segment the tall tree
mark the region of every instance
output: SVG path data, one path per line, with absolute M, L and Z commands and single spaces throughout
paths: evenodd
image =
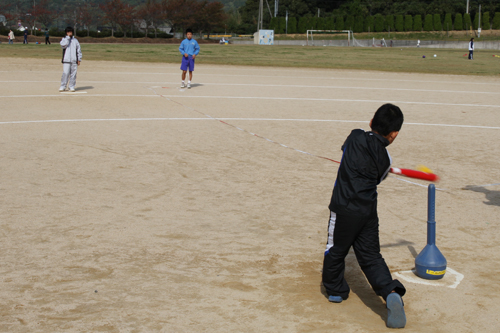
M 125 6 L 121 0 L 107 0 L 106 3 L 100 5 L 100 9 L 104 12 L 103 18 L 105 22 L 111 25 L 112 33 L 112 37 L 114 37 L 114 31 L 116 30 L 120 20 L 121 13 L 125 10 Z
M 144 22 L 146 33 L 146 37 L 148 34 L 148 30 L 150 26 L 154 29 L 155 37 L 157 39 L 157 28 L 161 25 L 166 21 L 167 17 L 166 11 L 167 3 L 164 1 L 160 3 L 153 0 L 147 0 L 145 4 L 140 7 L 137 12 L 137 18 Z
M 79 8 L 80 14 L 80 24 L 81 22 L 83 29 L 84 27 L 87 31 L 87 36 L 90 36 L 90 27 L 95 20 L 98 13 L 96 13 L 94 5 L 91 3 L 85 3 Z
M 197 12 L 199 7 L 199 3 L 193 0 L 166 0 L 166 10 L 168 19 L 171 23 L 172 27 L 177 31 L 182 31 L 183 35 L 184 35 L 186 28 L 193 28 L 196 22 L 196 16 L 193 14 Z
M 224 28 L 227 20 L 227 16 L 223 9 L 224 5 L 220 2 L 209 2 L 205 0 L 199 4 L 194 13 L 195 19 L 194 27 L 200 32 L 200 36 L 204 30 L 206 32 L 209 34 L 212 30 L 216 30 Z M 279 28 L 279 20 L 278 22 L 278 30 Z
M 37 20 L 47 28 L 49 28 L 52 22 L 53 22 L 57 15 L 55 11 L 50 10 L 49 4 L 47 0 L 43 0 L 36 6 L 38 6 L 37 11 Z
M 128 37 L 126 32 L 129 28 L 131 32 L 131 38 L 132 36 L 132 31 L 133 27 L 135 24 L 136 17 L 135 16 L 135 7 L 128 4 L 126 4 L 120 12 L 117 19 L 117 22 L 120 26 L 124 34 L 124 37 Z

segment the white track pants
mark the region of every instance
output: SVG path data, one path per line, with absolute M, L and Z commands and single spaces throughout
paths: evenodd
M 65 89 L 68 84 L 68 78 L 69 80 L 69 89 L 74 89 L 76 84 L 77 71 L 78 65 L 75 63 L 63 63 L 63 72 L 61 80 L 61 89 Z

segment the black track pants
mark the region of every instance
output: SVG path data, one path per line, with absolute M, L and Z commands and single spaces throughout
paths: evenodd
M 347 299 L 350 289 L 344 277 L 345 267 L 345 259 L 352 245 L 358 262 L 368 281 L 377 295 L 382 296 L 385 300 L 388 295 L 394 290 L 402 296 L 405 294 L 405 287 L 397 280 L 393 280 L 389 270 L 380 252 L 379 235 L 378 224 L 379 220 L 377 215 L 370 217 L 362 217 L 339 215 L 332 212 L 330 221 L 329 230 L 330 235 L 329 244 L 330 247 L 325 254 L 322 279 L 328 295 L 340 296 L 344 299 Z

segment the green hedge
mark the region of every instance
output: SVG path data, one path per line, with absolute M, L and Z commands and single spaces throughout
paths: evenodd
M 444 30 L 448 31 L 453 30 L 453 26 L 452 21 L 451 14 L 446 14 L 445 17 L 443 24 L 443 30 Z
M 407 31 L 412 31 L 413 29 L 413 19 L 411 15 L 407 15 L 405 16 L 404 25 L 404 30 Z
M 413 31 L 422 31 L 422 22 L 421 15 L 415 15 L 414 22 Z
M 297 19 L 294 17 L 290 17 L 288 20 L 288 33 L 291 34 L 295 34 L 297 31 Z
M 491 29 L 490 18 L 489 12 L 485 12 L 482 16 L 481 25 L 482 25 L 482 29 L 489 30 Z
M 381 14 L 377 14 L 374 16 L 375 28 L 375 32 L 381 32 L 385 30 L 384 23 L 384 18 Z
M 395 26 L 395 30 L 399 32 L 403 32 L 404 30 L 404 20 L 403 15 L 396 15 Z
M 335 25 L 335 29 L 338 30 L 344 30 L 344 20 L 343 16 L 337 16 L 336 22 Z
M 445 14 L 444 19 L 438 14 L 427 14 L 422 22 L 422 15 L 417 15 L 413 16 L 409 15 L 388 15 L 384 16 L 379 14 L 372 16 L 356 15 L 323 17 L 307 16 L 299 18 L 290 17 L 288 23 L 288 33 L 306 33 L 306 30 L 316 29 L 319 30 L 351 30 L 356 33 L 367 32 L 402 31 L 440 31 L 461 30 L 471 28 L 476 29 L 480 17 L 476 15 L 473 24 L 470 20 L 470 15 L 458 13 L 454 17 L 454 22 L 451 14 Z M 500 12 L 495 13 L 493 20 L 490 20 L 489 12 L 484 12 L 481 18 L 481 25 L 483 29 L 500 29 Z M 285 17 L 278 17 L 270 19 L 269 29 L 273 29 L 277 34 L 281 34 L 285 33 Z M 64 34 L 64 32 L 58 32 L 50 29 L 51 36 L 56 36 L 60 33 Z M 123 32 L 115 32 L 115 37 L 123 37 Z M 103 37 L 110 32 L 102 32 L 98 37 Z M 134 33 L 134 37 L 140 37 L 142 33 Z M 76 33 L 79 35 L 86 35 L 86 31 Z M 164 38 L 169 38 L 169 36 L 158 36 Z M 15 34 L 22 35 L 22 31 Z M 91 32 L 91 36 L 96 34 Z
M 424 25 L 424 31 L 434 31 L 433 24 L 433 15 L 429 14 L 427 14 L 425 18 Z
M 458 13 L 457 13 L 455 17 L 454 25 L 453 29 L 456 30 L 460 31 L 463 30 L 464 25 L 463 24 L 462 14 Z
M 433 27 L 435 31 L 442 31 L 442 27 L 441 18 L 439 14 L 434 14 L 433 17 Z
M 385 18 L 385 25 L 386 29 L 390 29 L 390 31 L 395 31 L 395 25 L 394 16 L 392 15 L 387 15 Z
M 496 12 L 494 17 L 492 21 L 492 29 L 500 29 L 500 12 Z
M 326 19 L 326 30 L 335 30 L 335 17 L 333 16 L 331 16 Z
M 479 13 L 476 13 L 474 18 L 473 25 L 473 29 L 476 30 L 478 29 L 479 21 Z
M 464 27 L 463 25 L 464 29 L 469 30 L 471 27 L 471 21 L 470 14 L 467 14 L 467 13 L 463 15 Z
M 350 15 L 348 15 L 345 22 L 345 29 L 348 30 L 353 30 L 354 28 L 354 16 Z
M 297 31 L 299 33 L 306 33 L 307 29 L 308 21 L 308 17 L 301 17 L 298 22 Z
M 353 32 L 360 33 L 360 32 L 364 32 L 364 19 L 362 15 L 357 15 L 359 16 L 356 16 L 354 24 Z
M 364 31 L 367 32 L 374 32 L 375 28 L 374 27 L 374 20 L 373 16 L 367 16 L 364 25 Z

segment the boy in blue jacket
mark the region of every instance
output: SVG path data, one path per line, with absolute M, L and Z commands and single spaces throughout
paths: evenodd
M 200 48 L 196 40 L 192 39 L 193 35 L 193 31 L 187 28 L 186 33 L 187 38 L 182 41 L 179 48 L 180 53 L 183 55 L 180 69 L 182 70 L 182 77 L 181 88 L 186 87 L 185 83 L 186 73 L 189 69 L 189 79 L 187 84 L 187 88 L 191 88 L 192 73 L 194 70 L 195 61 L 195 57 L 199 54 Z

